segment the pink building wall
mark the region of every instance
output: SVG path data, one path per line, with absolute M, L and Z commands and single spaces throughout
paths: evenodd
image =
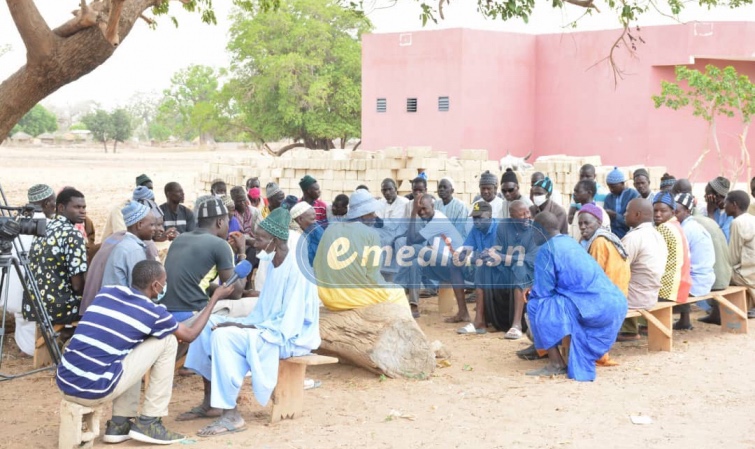
M 639 34 L 646 43 L 639 43 L 636 57 L 631 59 L 623 48 L 616 51 L 616 60 L 625 73 L 616 86 L 608 62 L 595 63 L 604 58 L 618 34 L 617 30 L 531 36 L 520 34 L 460 29 L 411 33 L 412 46 L 399 46 L 400 34 L 367 35 L 363 40 L 363 92 L 362 139 L 364 149 L 375 150 L 390 146 L 432 146 L 435 150 L 458 154 L 461 148 L 486 148 L 492 158 L 502 157 L 508 150 L 520 156 L 533 149 L 536 156 L 552 154 L 589 155 L 600 154 L 605 165 L 665 165 L 678 177 L 685 177 L 702 150 L 707 134 L 706 123 L 688 110 L 655 109 L 651 97 L 660 92 L 660 80 L 674 80 L 674 64 L 688 64 L 701 69 L 709 62 L 720 66 L 733 65 L 739 72 L 755 78 L 755 22 L 732 23 L 706 23 L 642 28 Z M 736 120 L 721 118 L 718 132 L 725 159 L 724 168 L 728 172 L 740 157 L 736 137 L 740 129 Z M 719 174 L 718 162 L 712 152 L 695 180 L 701 181 Z M 418 97 L 419 108 L 416 114 L 405 113 L 405 100 L 410 96 Z M 438 95 L 449 95 L 451 106 L 449 112 L 437 112 Z M 388 113 L 376 113 L 376 97 L 388 98 Z M 754 130 L 748 138 L 748 146 L 755 148 Z

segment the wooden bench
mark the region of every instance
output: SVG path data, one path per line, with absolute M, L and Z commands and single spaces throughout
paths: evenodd
M 272 409 L 270 421 L 272 423 L 277 422 L 283 419 L 292 419 L 301 415 L 303 407 L 304 385 L 306 371 L 306 367 L 312 365 L 321 365 L 338 363 L 338 358 L 319 355 L 306 355 L 308 356 L 294 357 L 280 360 L 278 374 L 277 384 L 272 395 Z
M 38 325 L 36 329 L 36 337 L 35 348 L 33 358 L 33 368 L 35 369 L 50 365 L 52 364 L 52 360 L 44 339 L 42 336 Z M 69 329 L 77 327 L 78 322 L 64 325 L 62 324 L 53 324 L 53 331 L 57 334 L 67 328 Z M 62 347 L 61 342 L 57 339 L 59 347 Z
M 708 295 L 697 297 L 689 297 L 686 305 L 705 300 L 712 299 L 718 303 L 721 313 L 721 331 L 733 333 L 748 333 L 748 328 L 746 288 L 737 286 L 731 286 L 723 290 L 712 292 Z M 629 309 L 625 318 L 644 317 L 648 323 L 648 350 L 653 351 L 671 351 L 673 344 L 673 307 L 682 304 L 675 302 L 658 302 L 652 309 Z

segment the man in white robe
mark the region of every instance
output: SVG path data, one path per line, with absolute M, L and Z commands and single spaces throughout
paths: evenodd
M 256 399 L 262 405 L 266 405 L 277 383 L 279 360 L 308 354 L 320 345 L 319 326 L 319 299 L 315 283 L 304 275 L 302 269 L 297 263 L 295 251 L 290 249 L 288 244 L 290 215 L 287 209 L 278 208 L 259 224 L 256 235 L 255 247 L 261 260 L 268 259 L 267 279 L 252 314 L 244 318 L 213 317 L 195 343 L 191 345 L 185 366 L 197 372 L 207 380 L 204 401 L 201 407 L 211 416 L 221 410 L 219 419 L 199 431 L 199 436 L 211 436 L 244 430 L 245 422 L 237 408 L 237 399 L 246 374 L 251 373 L 253 391 Z

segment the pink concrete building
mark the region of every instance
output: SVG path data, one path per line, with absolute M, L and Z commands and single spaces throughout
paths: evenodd
M 685 177 L 706 144 L 707 124 L 688 110 L 655 109 L 651 96 L 660 92 L 660 80 L 674 81 L 674 66 L 684 64 L 701 69 L 708 64 L 733 67 L 755 80 L 755 22 L 717 22 L 643 28 L 634 34 L 643 38 L 633 59 L 624 49 L 617 49 L 615 59 L 625 74 L 616 87 L 608 61 L 602 61 L 620 32 L 613 30 L 559 34 L 533 35 L 463 29 L 368 35 L 363 37 L 362 146 L 369 151 L 391 146 L 426 146 L 455 155 L 463 148 L 487 148 L 491 158 L 501 158 L 507 151 L 520 156 L 532 150 L 535 156 L 555 154 L 586 155 L 600 154 L 605 165 L 665 165 L 678 177 Z M 726 172 L 739 162 L 739 121 L 721 117 L 718 125 Z M 696 180 L 702 181 L 718 174 L 718 161 L 712 152 Z M 747 145 L 755 149 L 755 132 L 750 133 Z

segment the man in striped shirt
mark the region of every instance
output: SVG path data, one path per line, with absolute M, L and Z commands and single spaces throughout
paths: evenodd
M 183 436 L 167 430 L 160 419 L 167 415 L 171 394 L 177 345 L 176 339 L 187 342 L 194 341 L 204 327 L 216 302 L 230 294 L 234 287 L 222 286 L 216 289 L 206 308 L 200 313 L 190 327 L 177 322 L 164 306 L 156 304 L 165 293 L 167 284 L 165 271 L 159 261 L 145 260 L 136 264 L 132 273 L 132 287 L 108 286 L 102 288 L 82 318 L 63 355 L 57 370 L 57 383 L 66 400 L 85 406 L 94 406 L 113 401 L 113 418 L 108 421 L 103 442 L 118 443 L 131 439 L 152 444 L 168 444 L 183 440 Z M 141 414 L 138 414 L 141 379 L 150 370 L 149 386 L 146 392 Z

